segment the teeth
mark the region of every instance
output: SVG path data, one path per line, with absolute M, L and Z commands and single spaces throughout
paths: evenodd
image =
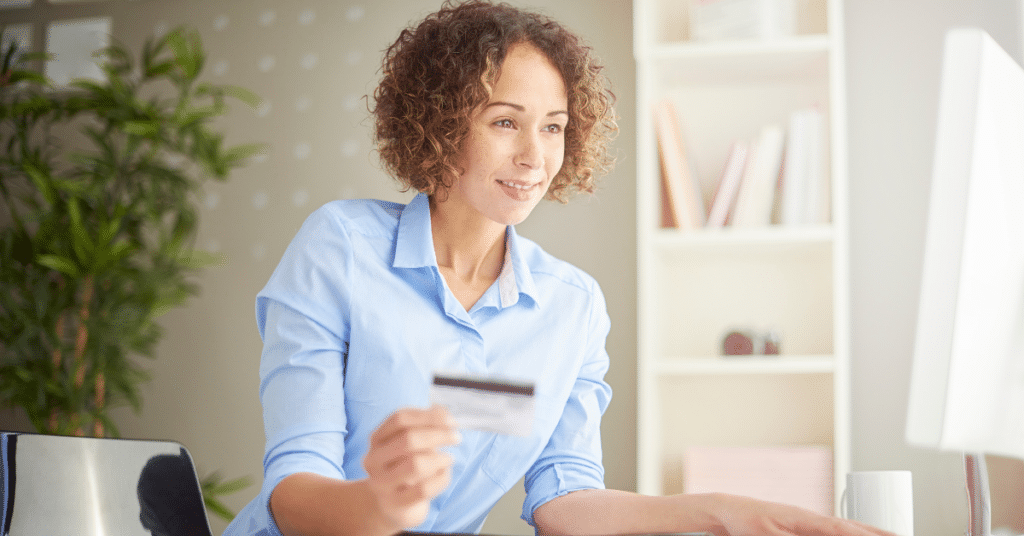
M 520 184 L 512 183 L 498 180 L 501 184 L 521 190 L 525 190 L 531 188 L 532 186 L 528 186 Z

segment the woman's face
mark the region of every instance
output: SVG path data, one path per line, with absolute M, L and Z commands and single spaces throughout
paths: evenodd
M 569 119 L 566 88 L 560 73 L 541 51 L 529 44 L 521 43 L 510 48 L 500 69 L 489 100 L 473 113 L 469 134 L 462 148 L 459 161 L 462 172 L 451 188 L 448 201 L 453 201 L 462 209 L 504 225 L 521 223 L 544 196 L 553 178 L 561 168 L 564 156 L 564 130 Z

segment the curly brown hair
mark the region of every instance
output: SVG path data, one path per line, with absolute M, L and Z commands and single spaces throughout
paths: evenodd
M 590 47 L 568 29 L 541 14 L 523 11 L 510 5 L 474 0 L 462 2 L 446 0 L 441 9 L 416 25 L 406 28 L 384 53 L 382 79 L 374 93 L 375 138 L 384 168 L 407 189 L 413 188 L 428 195 L 445 194 L 460 173 L 457 162 L 460 149 L 469 132 L 471 117 L 477 108 L 486 103 L 508 49 L 526 41 L 541 50 L 560 72 L 567 89 L 569 120 L 565 130 L 565 159 L 544 197 L 565 203 L 576 192 L 594 192 L 596 175 L 607 171 L 612 164 L 607 145 L 617 131 L 613 106 L 615 98 Z

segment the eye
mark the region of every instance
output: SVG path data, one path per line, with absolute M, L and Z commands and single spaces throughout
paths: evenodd
M 492 123 L 496 126 L 503 128 L 513 128 L 514 124 L 511 119 L 501 119 Z
M 562 132 L 564 128 L 562 125 L 555 123 L 557 124 L 552 124 L 547 126 L 543 130 L 550 133 L 557 134 Z

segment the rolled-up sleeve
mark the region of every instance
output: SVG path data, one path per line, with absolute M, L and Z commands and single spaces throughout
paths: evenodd
M 264 457 L 264 481 L 258 503 L 265 507 L 268 534 L 277 534 L 278 530 L 269 511 L 269 499 L 273 490 L 282 479 L 297 472 L 310 472 L 334 478 L 346 478 L 343 469 L 347 423 L 344 393 L 344 378 L 348 331 L 348 301 L 345 283 L 349 253 L 346 236 L 326 215 L 314 212 L 289 246 L 270 281 L 257 297 L 256 311 L 257 323 L 264 345 L 261 358 L 259 395 L 263 406 L 266 447 Z
M 267 308 L 268 326 L 272 326 L 264 335 L 265 344 L 260 369 L 261 382 L 260 395 L 264 409 L 264 423 L 267 439 L 264 461 L 264 478 L 275 485 L 287 475 L 300 471 L 312 472 L 343 479 L 344 439 L 347 425 L 343 390 L 344 344 L 332 334 L 297 312 L 273 301 Z
M 525 475 L 526 498 L 523 505 L 522 519 L 533 526 L 533 512 L 541 505 L 555 498 L 576 490 L 605 488 L 600 428 L 602 417 L 610 401 L 612 392 L 604 377 L 609 368 L 609 358 L 605 346 L 610 324 L 603 296 L 595 284 L 589 326 L 586 337 L 584 359 L 556 429 L 537 460 Z

